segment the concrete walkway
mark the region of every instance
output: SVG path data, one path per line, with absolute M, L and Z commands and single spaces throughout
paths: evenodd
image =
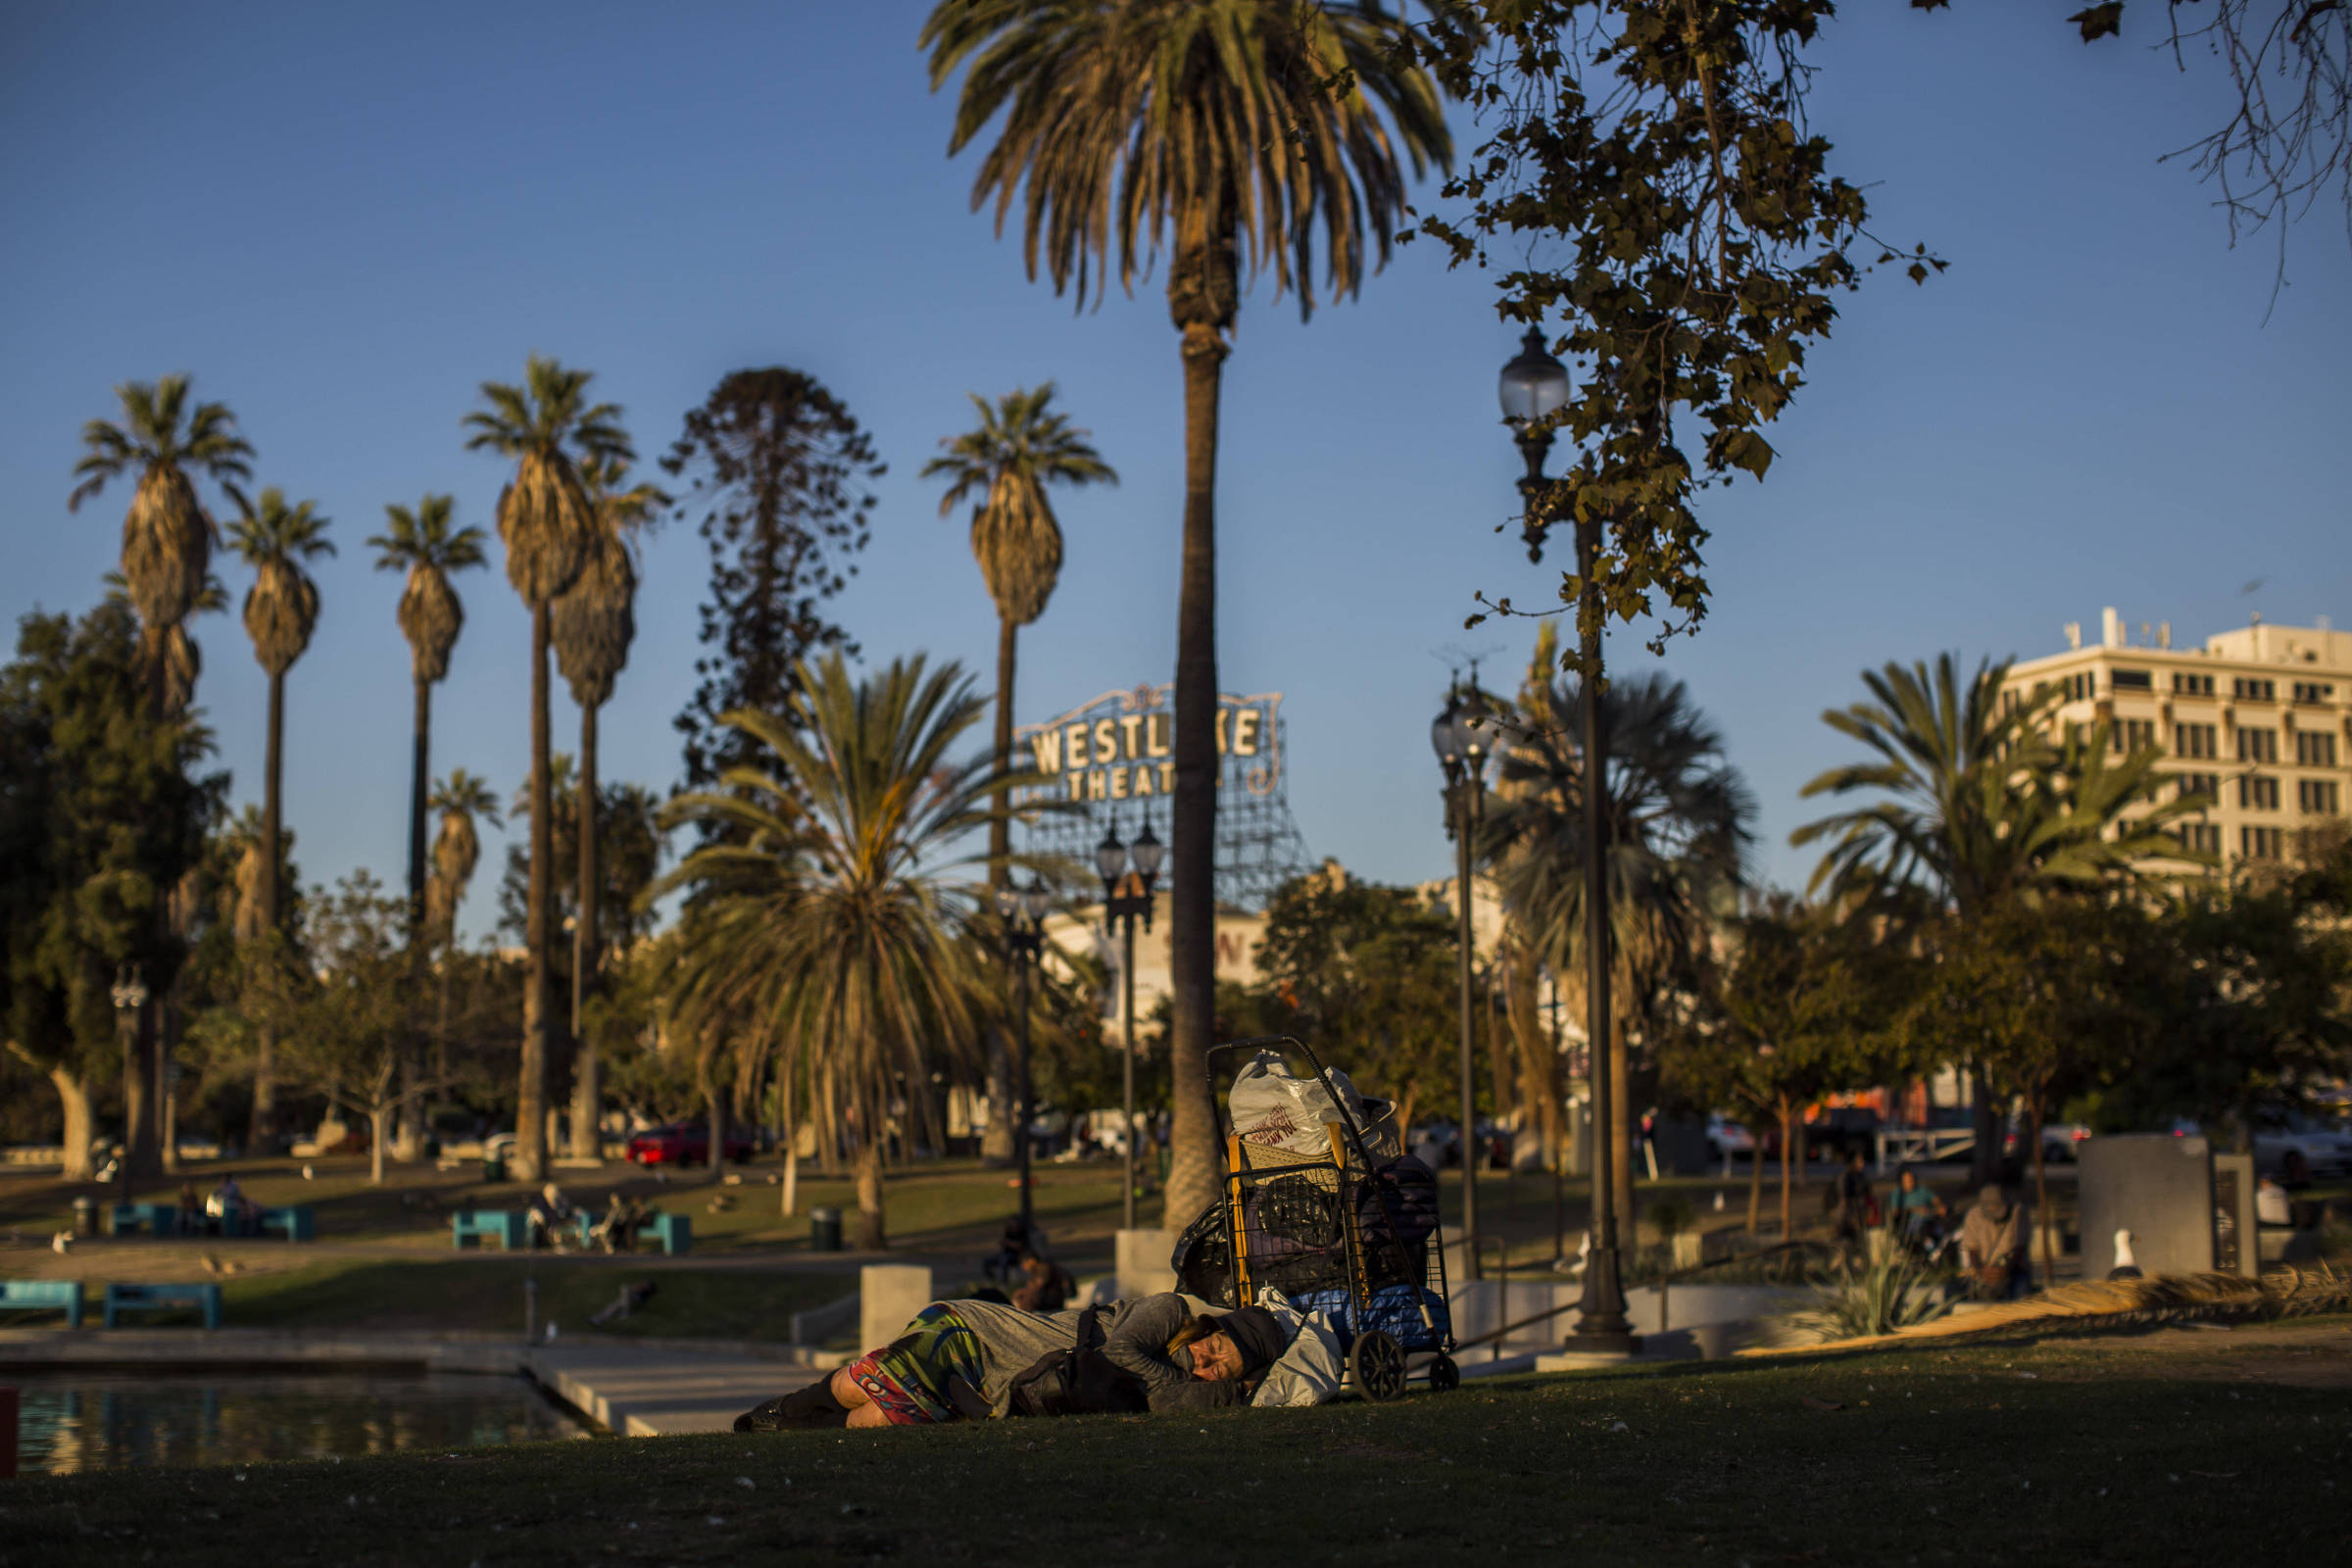
M 552 1393 L 618 1436 L 641 1437 L 729 1430 L 735 1417 L 763 1400 L 794 1391 L 829 1374 L 829 1369 L 717 1349 L 704 1350 L 675 1347 L 658 1350 L 616 1346 L 562 1346 L 525 1352 L 524 1368 Z

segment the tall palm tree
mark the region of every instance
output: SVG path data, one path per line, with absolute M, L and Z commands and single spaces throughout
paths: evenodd
M 122 416 L 122 423 L 92 418 L 82 428 L 84 455 L 74 470 L 78 481 L 68 499 L 72 512 L 101 492 L 108 481 L 137 469 L 134 493 L 124 517 L 120 566 L 124 594 L 139 616 L 151 722 L 186 710 L 201 659 L 183 624 L 190 613 L 204 608 L 216 524 L 196 494 L 194 475 L 205 475 L 241 508 L 253 451 L 224 403 L 190 403 L 191 377 L 177 373 L 150 382 L 125 382 L 114 388 Z M 138 1044 L 131 1082 L 125 1084 L 125 1131 L 132 1167 L 144 1174 L 157 1166 L 156 1116 L 163 1077 L 161 1009 L 172 1004 L 160 987 L 138 1019 Z
M 243 605 L 243 620 L 269 683 L 263 822 L 262 909 L 265 943 L 275 944 L 285 929 L 282 851 L 282 768 L 285 675 L 307 647 L 317 624 L 319 605 L 318 588 L 303 563 L 336 551 L 324 534 L 329 522 L 309 500 L 289 507 L 281 489 L 272 485 L 261 491 L 258 506 L 245 508 L 228 529 L 229 546 L 257 574 Z M 274 1028 L 266 1025 L 261 1034 L 250 1143 L 264 1150 L 274 1133 Z
M 516 1132 L 517 1173 L 525 1180 L 539 1181 L 547 1169 L 546 1134 L 548 1076 L 555 1031 L 550 946 L 553 936 L 553 863 L 549 669 L 552 606 L 587 565 L 597 522 L 578 466 L 593 460 L 628 463 L 635 458 L 614 404 L 586 401 L 591 372 L 566 369 L 554 360 L 532 355 L 522 384 L 481 383 L 485 407 L 465 416 L 468 450 L 488 450 L 516 461 L 516 472 L 500 497 L 497 519 L 510 580 L 532 614 L 530 883 L 526 937 L 528 968 Z
M 968 1047 L 987 978 L 973 934 L 985 886 L 950 881 L 942 873 L 976 858 L 957 856 L 958 843 L 985 826 L 998 774 L 986 754 L 956 763 L 948 754 L 981 718 L 985 703 L 953 662 L 932 672 L 920 655 L 858 681 L 837 652 L 801 669 L 791 716 L 733 710 L 723 720 L 757 745 L 767 765 L 731 769 L 722 791 L 680 795 L 664 809 L 667 823 L 691 821 L 720 829 L 647 894 L 649 900 L 677 889 L 690 893 L 674 993 L 679 1026 L 696 1039 L 729 1034 L 744 1048 L 807 1053 L 847 1099 L 856 1133 L 859 1247 L 886 1245 L 881 1179 L 883 1135 L 894 1114 L 928 1121 L 931 1053 Z
M 1683 682 L 1652 674 L 1609 680 L 1600 697 L 1604 733 L 1608 738 L 1605 780 L 1607 917 L 1613 1000 L 1609 1040 L 1588 1043 L 1593 1071 L 1608 1071 L 1615 1124 L 1605 1131 L 1620 1235 L 1633 1234 L 1629 1032 L 1654 1020 L 1648 1007 L 1687 968 L 1713 915 L 1728 912 L 1740 886 L 1756 808 L 1751 792 L 1726 760 L 1722 734 L 1690 702 Z M 1502 736 L 1500 774 L 1479 850 L 1494 861 L 1502 905 L 1535 957 L 1576 990 L 1586 970 L 1584 797 L 1589 781 L 1581 741 L 1582 680 L 1557 673 L 1556 644 L 1547 623 Z
M 921 30 L 934 90 L 967 65 L 950 144 L 957 152 L 1004 117 L 975 179 L 974 208 L 994 198 L 999 228 L 1020 201 L 1027 268 L 1098 300 L 1113 270 L 1127 290 L 1165 247 L 1169 309 L 1181 337 L 1185 383 L 1186 485 L 1178 632 L 1171 856 L 1174 1115 L 1168 1215 L 1179 1226 L 1215 1198 L 1217 1153 L 1203 1060 L 1213 1021 L 1213 844 L 1215 809 L 1215 476 L 1220 378 L 1247 263 L 1312 311 L 1315 239 L 1320 228 L 1329 291 L 1353 294 L 1367 269 L 1366 234 L 1383 263 L 1405 204 L 1404 165 L 1449 164 L 1451 148 L 1435 81 L 1411 60 L 1407 25 L 1372 0 L 940 0 Z
M 1055 389 L 1051 381 L 1033 389 L 1017 389 L 992 403 L 968 393 L 980 418 L 974 429 L 941 442 L 947 453 L 925 464 L 923 477 L 945 476 L 951 483 L 940 504 L 943 517 L 973 497 L 970 544 L 1000 616 L 994 746 L 998 770 L 1009 771 L 1013 737 L 1017 631 L 1041 616 L 1056 585 L 1063 556 L 1062 536 L 1046 493 L 1049 483 L 1117 483 L 1117 474 L 1063 414 L 1048 412 Z M 1014 1156 L 1001 1043 L 992 1045 L 989 1068 L 992 1105 L 989 1156 L 1002 1161 Z M 989 880 L 993 889 L 1009 886 L 1009 801 L 1002 790 L 995 801 L 989 832 Z
M 476 526 L 453 527 L 453 497 L 427 493 L 414 510 L 400 505 L 386 506 L 387 531 L 366 541 L 377 551 L 376 569 L 406 572 L 397 612 L 398 623 L 412 650 L 414 710 L 408 885 L 412 944 L 423 948 L 427 857 L 427 821 L 430 796 L 429 744 L 432 687 L 447 676 L 450 659 L 465 623 L 464 606 L 450 580 L 450 573 L 485 564 L 484 532 Z
M 601 960 L 599 910 L 598 714 L 625 664 L 635 629 L 633 606 L 637 583 L 632 543 L 670 499 L 652 483 L 627 484 L 627 464 L 598 455 L 580 466 L 595 524 L 594 538 L 581 573 L 554 605 L 551 625 L 557 662 L 581 711 L 580 775 L 576 799 L 577 890 L 569 1021 L 575 1052 L 574 1096 L 571 1122 L 571 1154 L 580 1158 L 596 1158 L 601 1099 L 595 1047 L 584 1035 L 584 1013 Z
M 1878 800 L 1806 823 L 1791 834 L 1792 846 L 1829 841 L 1811 883 L 1849 896 L 1889 889 L 1914 890 L 1938 911 L 1972 922 L 2012 899 L 2034 903 L 2054 892 L 2134 882 L 2154 860 L 2198 860 L 2165 830 L 2179 816 L 2212 804 L 2202 797 L 2174 798 L 2140 813 L 2132 808 L 2155 800 L 2160 782 L 2153 746 L 2117 758 L 2106 723 L 2085 734 L 2052 735 L 2050 713 L 2062 695 L 2054 689 L 2012 702 L 2002 696 L 2009 663 L 1984 661 L 1964 680 L 1956 657 L 1944 652 L 1934 663 L 1889 664 L 1862 674 L 1870 699 L 1823 713 L 1824 722 L 1876 754 L 1875 760 L 1829 768 L 1804 786 L 1803 797 L 1874 792 Z M 1981 1073 L 1975 1083 L 1976 1178 L 1990 1179 L 2000 1150 L 1998 1111 Z
M 435 944 L 443 947 L 454 941 L 456 913 L 466 895 L 480 858 L 479 822 L 501 825 L 502 817 L 496 795 L 487 781 L 460 767 L 433 788 L 428 805 L 440 817 L 432 852 L 432 869 L 428 883 L 427 923 Z

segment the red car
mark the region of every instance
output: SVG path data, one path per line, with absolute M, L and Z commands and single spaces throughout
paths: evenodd
M 707 1166 L 710 1150 L 707 1122 L 681 1122 L 632 1135 L 627 1146 L 627 1159 L 641 1165 Z M 723 1149 L 726 1162 L 743 1163 L 750 1161 L 755 1148 L 750 1138 L 730 1134 Z

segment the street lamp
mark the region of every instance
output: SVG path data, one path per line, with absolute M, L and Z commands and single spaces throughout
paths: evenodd
M 1475 666 L 1468 690 L 1456 684 L 1449 692 L 1446 707 L 1432 722 L 1431 741 L 1446 777 L 1447 831 L 1456 842 L 1457 899 L 1458 1059 L 1460 1129 L 1457 1142 L 1463 1173 L 1462 1227 L 1466 1279 L 1480 1278 L 1476 1179 L 1479 1162 L 1474 1114 L 1473 932 L 1471 910 L 1473 845 L 1483 814 L 1484 772 L 1492 749 L 1487 707 L 1476 685 Z
M 119 1202 L 129 1202 L 132 1155 L 129 1117 L 138 1071 L 137 1043 L 140 1013 L 150 1000 L 140 964 L 128 963 L 120 966 L 110 997 L 116 1012 L 122 1058 L 124 1109 L 124 1134 L 117 1160 L 117 1174 L 120 1187 Z
M 1033 1117 L 1031 1070 L 1030 975 L 1042 953 L 1044 920 L 1052 906 L 1052 893 L 1034 876 L 1028 889 L 1002 888 L 997 891 L 998 911 L 1003 919 L 1007 959 L 1014 971 L 1016 983 L 1016 1067 L 1018 1110 L 1015 1138 L 1018 1164 L 1019 1219 L 1025 1236 L 1033 1231 L 1030 1130 Z
M 1598 593 L 1593 577 L 1599 543 L 1599 518 L 1580 514 L 1576 520 L 1582 688 L 1583 810 L 1586 842 L 1584 906 L 1588 1009 L 1587 1050 L 1595 1126 L 1601 1137 L 1592 1161 L 1593 1233 L 1576 1327 L 1569 1337 L 1570 1348 L 1626 1351 L 1639 1347 L 1627 1316 L 1620 1265 L 1614 1187 L 1613 1152 L 1622 1108 L 1615 1105 L 1609 1031 L 1609 934 L 1607 920 L 1605 782 L 1607 750 L 1600 704 L 1602 660 Z M 1568 403 L 1571 390 L 1566 368 L 1549 353 L 1540 329 L 1530 326 L 1519 353 L 1500 371 L 1499 393 L 1504 422 L 1512 427 L 1527 468 L 1519 483 L 1527 510 L 1531 556 L 1539 549 L 1546 514 L 1542 504 L 1551 483 L 1542 471 L 1554 435 L 1546 420 Z
M 1144 828 L 1130 847 L 1119 840 L 1114 819 L 1094 855 L 1105 889 L 1105 920 L 1120 929 L 1122 945 L 1122 1013 L 1124 1022 L 1123 1100 L 1123 1139 L 1125 1167 L 1122 1209 L 1124 1230 L 1136 1229 L 1136 1160 L 1134 1065 L 1135 1059 L 1135 937 L 1138 918 L 1148 932 L 1152 924 L 1153 889 L 1165 850 L 1151 829 L 1148 812 Z

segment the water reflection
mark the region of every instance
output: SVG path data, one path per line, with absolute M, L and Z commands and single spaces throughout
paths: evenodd
M 480 1446 L 567 1436 L 578 1430 L 520 1378 L 471 1375 L 191 1377 L 77 1374 L 59 1378 L 24 1378 L 20 1383 L 20 1466 L 26 1472 L 68 1473 L 93 1470 L 352 1456 L 406 1449 Z

